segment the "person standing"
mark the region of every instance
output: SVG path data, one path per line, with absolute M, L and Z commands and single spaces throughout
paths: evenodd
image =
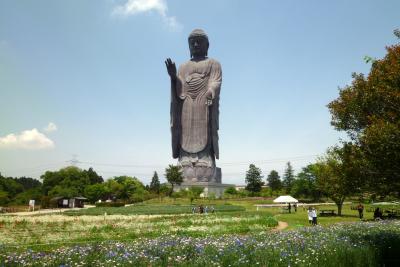
M 381 220 L 382 218 L 382 213 L 379 208 L 380 207 L 377 207 L 374 212 L 374 219 L 377 220 Z
M 317 212 L 315 208 L 313 207 L 311 212 L 312 218 L 312 225 L 315 225 L 313 226 L 317 225 Z
M 364 207 L 360 202 L 358 206 L 357 207 L 357 208 L 359 215 L 360 220 L 363 219 L 363 213 Z
M 292 204 L 288 203 L 288 210 L 290 214 L 291 212 L 291 205 Z
M 310 225 L 312 225 L 313 220 L 312 213 L 312 209 L 310 206 L 307 211 L 308 219 Z

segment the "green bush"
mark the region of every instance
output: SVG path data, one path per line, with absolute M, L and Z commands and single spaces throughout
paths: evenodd
M 98 202 L 100 203 L 96 203 L 96 207 L 121 207 L 125 206 L 125 203 L 121 202 Z

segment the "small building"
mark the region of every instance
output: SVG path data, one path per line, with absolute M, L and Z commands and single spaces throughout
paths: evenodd
M 59 196 L 59 197 L 52 198 L 51 200 L 57 208 L 83 208 L 84 206 L 84 201 L 88 199 L 86 198 L 81 196 L 75 197 L 70 198 L 66 197 Z

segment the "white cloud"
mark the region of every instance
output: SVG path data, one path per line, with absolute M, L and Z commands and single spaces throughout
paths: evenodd
M 49 122 L 49 124 L 43 129 L 44 131 L 50 133 L 48 132 L 52 132 L 57 131 L 58 128 L 57 128 L 56 124 L 52 123 L 54 122 Z
M 114 14 L 123 15 L 134 15 L 140 13 L 148 12 L 154 10 L 158 12 L 160 14 L 166 16 L 167 6 L 165 0 L 128 0 L 124 5 L 115 7 L 113 12 Z
M 113 9 L 112 15 L 123 16 L 127 16 L 134 15 L 142 13 L 154 11 L 158 13 L 161 17 L 165 25 L 170 29 L 178 31 L 182 30 L 183 26 L 179 23 L 175 17 L 171 17 L 167 15 L 168 8 L 167 5 L 166 0 L 128 0 L 125 4 L 117 6 Z
M 22 131 L 20 134 L 10 134 L 4 137 L 0 137 L 0 149 L 3 148 L 30 149 L 35 150 L 53 148 L 55 143 L 47 137 L 42 133 L 41 133 L 35 128 L 31 130 Z

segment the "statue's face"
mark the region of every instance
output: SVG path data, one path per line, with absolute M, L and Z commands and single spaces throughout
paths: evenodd
M 189 38 L 189 46 L 191 54 L 194 57 L 205 57 L 207 54 L 208 49 L 209 45 L 208 41 L 206 38 L 199 36 L 195 36 L 197 37 L 193 37 Z

